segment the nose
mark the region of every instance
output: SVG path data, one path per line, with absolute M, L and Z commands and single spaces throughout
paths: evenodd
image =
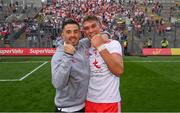
M 70 37 L 74 37 L 75 35 L 75 33 L 73 31 L 70 35 Z
M 93 29 L 91 27 L 89 30 L 89 33 L 93 33 Z

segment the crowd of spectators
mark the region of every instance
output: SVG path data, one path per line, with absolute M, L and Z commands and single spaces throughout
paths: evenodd
M 61 25 L 63 21 L 67 18 L 72 18 L 76 20 L 77 22 L 81 22 L 83 17 L 86 15 L 95 15 L 101 19 L 102 21 L 103 29 L 115 35 L 115 31 L 120 30 L 119 32 L 123 31 L 124 29 L 123 27 L 123 29 L 119 26 L 117 26 L 116 18 L 118 17 L 118 18 L 122 16 L 128 16 L 129 11 L 126 10 L 123 5 L 111 0 L 112 1 L 100 0 L 93 0 L 81 1 L 77 0 L 71 1 L 64 1 L 62 0 L 61 2 L 57 3 L 59 5 L 55 5 L 49 6 L 44 8 L 42 13 L 40 14 L 43 15 L 45 17 L 45 21 L 44 19 L 45 24 L 55 28 L 60 28 Z
M 13 22 L 11 23 L 0 23 L 0 40 L 4 41 L 4 42 L 7 46 L 5 47 L 8 47 L 11 40 L 13 40 L 19 37 L 20 36 L 20 32 L 22 31 L 25 26 L 25 23 L 19 22 Z
M 60 0 L 53 4 L 44 6 L 39 13 L 37 18 L 35 19 L 28 18 L 26 17 L 23 22 L 26 26 L 26 38 L 28 42 L 29 46 L 27 47 L 54 47 L 55 43 L 61 32 L 61 26 L 63 22 L 66 18 L 74 18 L 77 22 L 81 23 L 82 19 L 85 15 L 95 15 L 102 20 L 103 30 L 110 32 L 112 38 L 118 40 L 122 43 L 128 39 L 128 34 L 133 30 L 135 31 L 135 35 L 140 38 L 144 37 L 148 39 L 147 34 L 149 33 L 156 32 L 160 35 L 164 34 L 167 30 L 171 30 L 171 27 L 167 24 L 163 18 L 155 18 L 155 14 L 161 15 L 161 11 L 163 8 L 161 3 L 157 2 L 152 4 L 150 0 L 144 0 L 144 4 L 139 5 L 139 4 L 136 0 L 130 1 L 124 4 L 124 0 L 115 1 L 111 0 L 69 0 Z M 8 31 L 5 26 L 0 32 Z M 147 13 L 148 8 L 152 9 L 151 10 L 152 14 Z M 15 3 L 15 6 L 13 5 L 10 7 L 16 7 L 19 4 Z
M 32 6 L 29 6 L 26 4 L 16 1 L 13 3 L 8 4 L 3 2 L 3 0 L 0 0 L 0 15 L 1 13 L 0 20 L 0 35 L 1 47 L 3 47 L 2 42 L 3 42 L 5 47 L 8 47 L 12 45 L 11 42 L 14 43 L 15 40 L 24 32 L 28 25 L 30 19 L 34 19 L 35 15 L 36 14 L 38 13 L 37 8 Z M 29 13 L 26 13 L 27 12 Z M 31 16 L 28 16 L 29 15 Z

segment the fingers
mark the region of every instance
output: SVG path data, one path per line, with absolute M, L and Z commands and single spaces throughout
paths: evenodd
M 73 42 L 70 40 L 68 40 L 64 43 L 67 44 L 73 45 Z
M 107 43 L 108 41 L 109 43 L 108 35 L 106 34 L 98 34 L 94 36 L 91 38 L 91 44 L 96 48 L 103 44 Z
M 104 34 L 101 33 L 99 34 L 94 35 L 91 39 L 95 40 L 98 39 L 99 39 L 105 42 L 109 41 L 109 36 L 108 35 L 103 33 Z
M 75 52 L 75 47 L 70 44 L 64 43 L 64 51 L 65 53 L 73 55 Z
M 109 42 L 109 38 L 108 34 L 103 34 L 105 33 L 101 34 L 101 36 L 104 40 L 105 42 Z

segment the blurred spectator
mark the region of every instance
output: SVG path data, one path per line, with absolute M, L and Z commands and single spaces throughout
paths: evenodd
M 168 40 L 166 38 L 163 38 L 162 42 L 161 40 L 161 47 L 163 48 L 167 48 L 169 44 Z
M 148 48 L 152 48 L 152 39 L 150 38 L 148 38 L 147 42 L 147 46 Z
M 128 54 L 128 43 L 127 38 L 126 41 L 125 39 L 123 43 L 124 51 L 124 55 L 127 56 Z

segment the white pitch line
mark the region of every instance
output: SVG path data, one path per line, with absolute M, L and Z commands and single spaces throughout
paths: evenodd
M 158 60 L 154 61 L 146 60 L 142 61 L 144 60 L 138 60 L 132 61 L 134 60 L 130 61 L 123 61 L 126 62 L 180 62 L 180 61 L 162 61 Z M 51 62 L 49 61 L 26 61 L 22 62 L 0 62 L 0 64 L 3 63 L 32 63 L 45 62 Z
M 21 81 L 36 71 L 43 66 L 48 63 L 47 61 L 45 62 L 30 72 L 18 80 Z
M 47 61 L 23 61 L 19 62 L 0 62 L 0 64 L 3 63 L 1 64 L 12 63 L 32 63 L 45 62 L 49 62 Z
M 141 62 L 139 63 L 143 62 L 147 63 L 145 62 L 151 62 L 149 63 L 153 62 L 151 63 L 155 62 L 154 63 L 158 62 L 167 63 L 174 63 L 178 62 L 179 64 L 180 61 L 123 61 L 126 62 L 138 62 L 136 63 Z
M 49 62 L 47 61 L 45 62 L 30 72 L 21 78 L 19 79 L 4 79 L 0 80 L 0 82 L 14 81 L 21 81 L 27 77 L 34 72 L 43 66 L 47 63 Z
M 21 81 L 18 79 L 3 79 L 5 80 L 0 80 L 0 82 L 4 82 L 11 81 Z

